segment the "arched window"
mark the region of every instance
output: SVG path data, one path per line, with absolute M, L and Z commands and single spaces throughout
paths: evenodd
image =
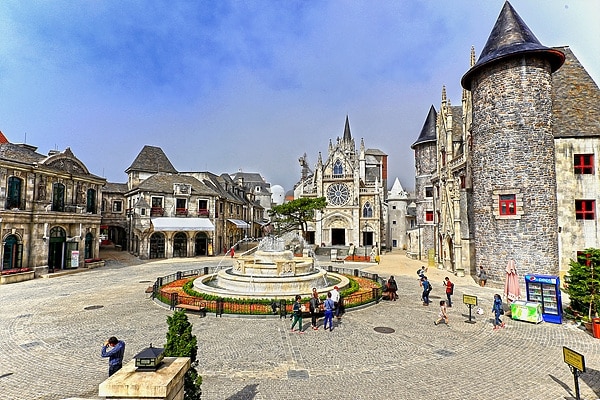
M 173 257 L 187 257 L 187 236 L 185 233 L 179 232 L 177 233 L 176 233 L 173 239 Z
M 165 235 L 159 232 L 155 232 L 150 238 L 150 250 L 149 257 L 150 259 L 161 258 L 165 257 Z
M 373 216 L 373 210 L 371 205 L 368 201 L 364 204 L 363 209 L 363 217 L 366 218 L 372 218 Z
M 87 195 L 86 212 L 94 214 L 96 214 L 96 190 L 94 189 L 88 189 L 87 191 Z
M 8 178 L 8 187 L 6 201 L 6 209 L 13 209 L 15 208 L 20 209 L 22 205 L 21 191 L 22 187 L 22 179 L 12 176 Z
M 3 259 L 2 270 L 17 268 L 21 268 L 22 264 L 22 243 L 19 243 L 17 236 L 13 235 L 9 235 L 6 239 L 4 243 Z
M 343 175 L 343 167 L 342 162 L 338 159 L 337 159 L 334 164 L 333 169 L 333 174 L 336 175 Z
M 65 186 L 60 183 L 53 183 L 52 211 L 58 211 L 62 212 L 65 208 Z

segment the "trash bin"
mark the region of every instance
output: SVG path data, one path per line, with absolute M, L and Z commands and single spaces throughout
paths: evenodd
M 592 331 L 594 338 L 596 338 L 600 339 L 600 318 L 592 318 Z

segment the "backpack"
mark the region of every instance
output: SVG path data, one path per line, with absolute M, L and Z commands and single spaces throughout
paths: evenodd
M 428 285 L 427 290 L 426 288 L 427 293 L 430 293 L 432 290 L 432 285 L 430 281 L 427 281 Z

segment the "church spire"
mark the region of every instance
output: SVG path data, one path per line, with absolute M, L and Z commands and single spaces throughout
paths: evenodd
M 348 115 L 346 116 L 345 125 L 343 139 L 347 142 L 352 140 L 352 138 L 350 130 L 349 121 Z

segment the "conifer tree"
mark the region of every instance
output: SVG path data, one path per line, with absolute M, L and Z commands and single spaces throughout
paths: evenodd
M 175 311 L 172 316 L 167 317 L 167 323 L 169 328 L 167 334 L 167 342 L 164 349 L 164 357 L 190 357 L 191 365 L 184 378 L 184 400 L 201 400 L 201 388 L 202 378 L 198 373 L 196 369 L 198 363 L 197 358 L 197 338 L 192 333 L 192 325 L 188 320 L 187 316 L 183 310 L 179 311 Z
M 571 260 L 568 275 L 568 283 L 566 286 L 566 290 L 569 296 L 571 304 L 571 308 L 577 311 L 588 313 L 586 314 L 589 321 L 593 315 L 597 316 L 600 306 L 600 249 L 591 248 L 583 251 L 582 253 L 578 254 L 577 261 Z

